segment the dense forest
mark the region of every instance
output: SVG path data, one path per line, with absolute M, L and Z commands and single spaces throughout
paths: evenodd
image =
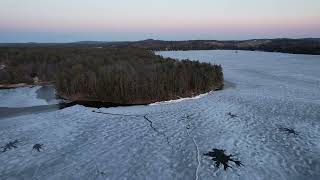
M 0 84 L 25 83 L 32 83 L 35 77 L 41 81 L 50 81 L 54 82 L 59 95 L 65 98 L 76 101 L 99 101 L 122 104 L 144 104 L 162 100 L 166 100 L 195 95 L 212 90 L 222 89 L 223 85 L 223 75 L 221 66 L 195 61 L 184 60 L 180 61 L 155 55 L 153 51 L 135 48 L 112 48 L 50 47 L 7 47 L 5 48 L 0 48 L 0 80 Z

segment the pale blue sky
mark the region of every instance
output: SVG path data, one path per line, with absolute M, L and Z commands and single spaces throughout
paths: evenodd
M 260 38 L 289 37 L 297 38 L 302 37 L 320 37 L 320 0 L 135 0 L 56 0 L 0 0 L 0 42 L 23 42 L 27 41 L 44 42 L 76 41 L 83 40 L 102 40 L 106 41 L 117 40 L 136 40 L 149 38 L 178 40 L 183 39 L 237 39 Z

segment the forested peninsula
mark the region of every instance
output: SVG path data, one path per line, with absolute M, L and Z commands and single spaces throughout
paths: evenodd
M 115 48 L 77 47 L 2 47 L 0 50 L 0 84 L 7 85 L 20 83 L 29 84 L 50 82 L 55 85 L 58 95 L 69 100 L 86 102 L 95 101 L 109 103 L 128 105 L 137 104 L 146 104 L 155 102 L 192 96 L 214 90 L 222 89 L 224 84 L 222 66 L 218 65 L 187 60 L 177 60 L 156 55 L 153 51 L 140 48 Z

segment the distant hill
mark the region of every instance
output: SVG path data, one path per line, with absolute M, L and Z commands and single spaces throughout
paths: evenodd
M 258 39 L 238 41 L 228 41 L 206 40 L 201 40 L 179 41 L 168 41 L 152 40 L 148 40 L 142 41 L 121 43 L 116 46 L 120 47 L 125 46 L 133 47 L 144 48 L 152 50 L 214 50 L 218 49 L 231 50 L 256 50 L 260 51 L 277 52 L 289 53 L 298 54 L 311 54 L 320 55 L 320 39 L 314 39 L 310 38 L 308 39 Z M 115 46 L 115 44 L 112 45 Z
M 132 41 L 114 42 L 92 41 L 86 41 L 70 43 L 48 43 L 42 44 L 42 43 L 8 44 L 0 44 L 0 46 L 18 46 L 22 47 L 27 46 L 59 46 L 82 47 L 120 47 L 124 47 L 141 48 L 151 50 L 193 50 L 214 50 L 218 49 L 227 50 L 245 50 L 274 52 L 278 52 L 298 54 L 309 54 L 320 55 L 320 38 L 289 39 L 282 38 L 284 39 L 258 39 L 235 41 L 228 41 L 206 40 L 198 40 L 176 41 L 166 41 L 149 39 L 141 41 Z

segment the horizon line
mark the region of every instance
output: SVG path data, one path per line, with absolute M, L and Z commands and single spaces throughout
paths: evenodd
M 63 44 L 82 43 L 93 43 L 103 43 L 122 42 L 133 42 L 152 41 L 169 41 L 173 42 L 190 41 L 215 41 L 226 42 L 231 41 L 229 42 L 236 41 L 244 41 L 263 40 L 282 40 L 286 39 L 291 40 L 297 40 L 316 39 L 320 39 L 320 37 L 309 37 L 299 38 L 281 37 L 278 37 L 274 38 L 258 38 L 238 39 L 232 39 L 226 40 L 228 39 L 223 40 L 213 39 L 192 39 L 174 40 L 170 40 L 149 38 L 136 40 L 110 40 L 112 41 L 104 40 L 85 40 L 73 41 L 69 41 L 61 42 L 63 41 L 57 42 L 50 41 L 46 42 L 33 41 L 19 42 L 1 42 L 0 40 L 0 44 Z

